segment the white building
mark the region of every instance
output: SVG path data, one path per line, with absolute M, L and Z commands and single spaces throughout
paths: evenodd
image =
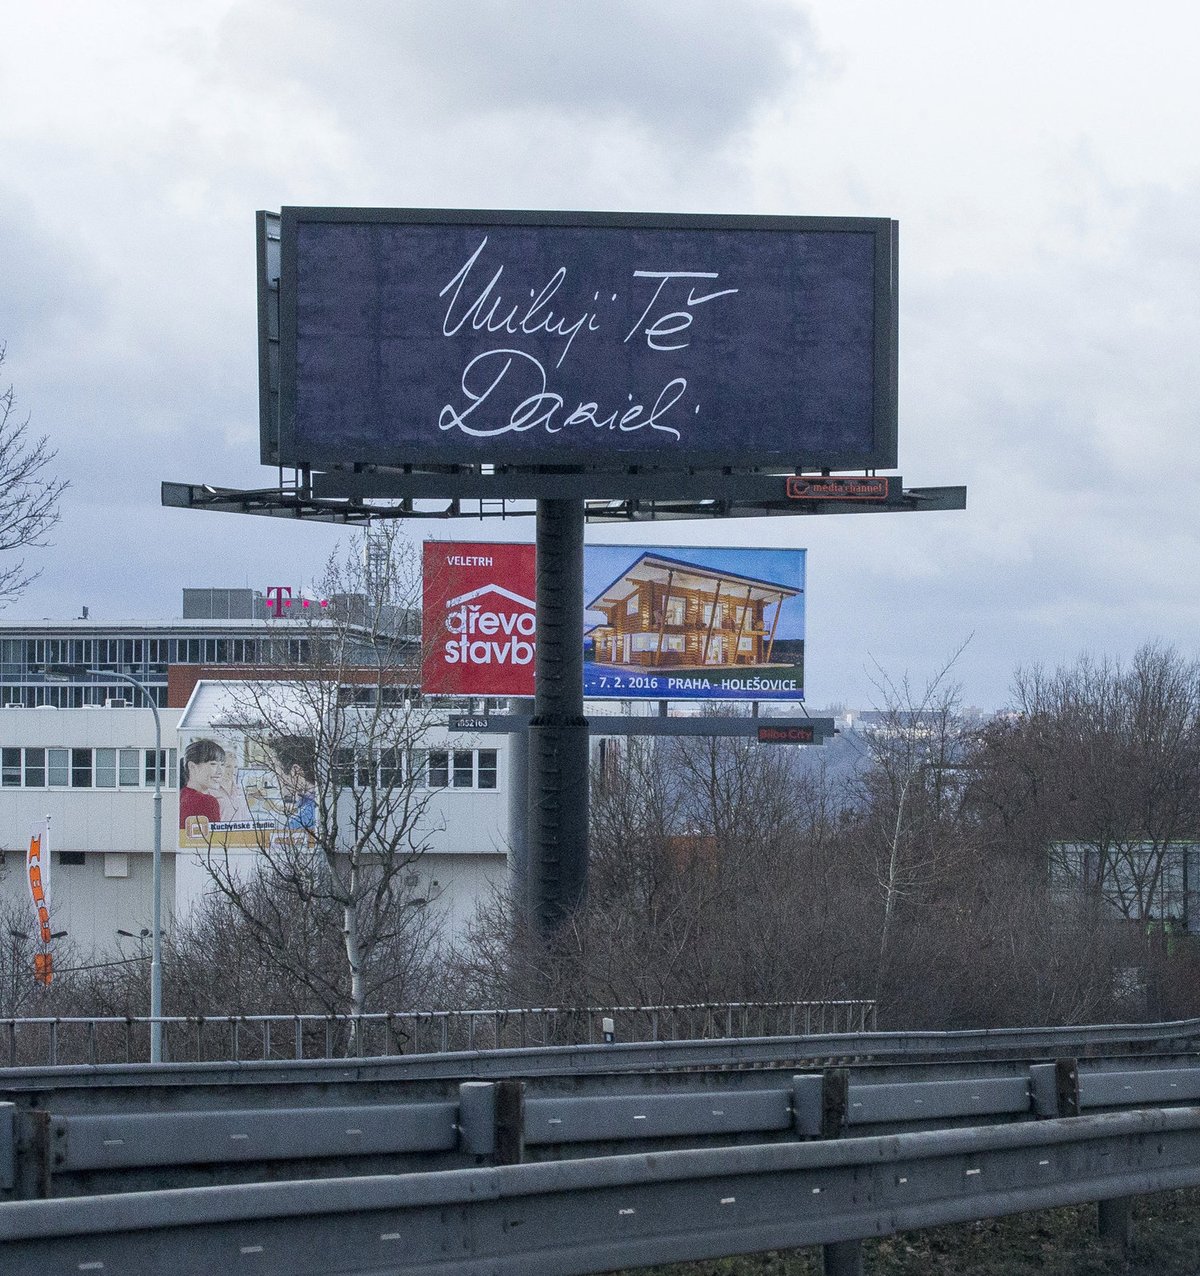
M 119 928 L 135 935 L 152 923 L 153 796 L 156 765 L 154 719 L 150 709 L 92 707 L 73 709 L 0 706 L 0 845 L 5 860 L 0 875 L 0 897 L 17 929 L 35 930 L 23 862 L 33 827 L 50 815 L 52 923 L 55 931 L 65 931 L 79 953 L 120 951 Z M 175 732 L 164 723 L 164 752 L 157 764 L 164 795 L 164 819 L 175 804 Z M 166 855 L 163 864 L 163 910 L 174 911 L 174 856 Z
M 0 902 L 13 908 L 17 927 L 33 934 L 33 915 L 22 865 L 32 829 L 48 815 L 51 821 L 51 904 L 54 931 L 66 931 L 76 953 L 101 957 L 136 951 L 138 941 L 117 934 L 149 932 L 152 917 L 153 803 L 155 769 L 153 712 L 132 707 L 34 708 L 0 706 Z M 437 790 L 427 815 L 430 850 L 412 866 L 411 891 L 444 917 L 447 933 L 458 933 L 493 885 L 503 886 L 508 874 L 509 803 L 513 796 L 506 735 L 464 740 L 435 725 L 428 733 L 424 780 Z M 158 763 L 163 796 L 162 891 L 165 929 L 188 912 L 211 885 L 197 855 L 178 850 L 178 742 L 181 729 L 190 736 L 205 728 L 214 683 L 200 682 L 186 710 L 161 709 L 164 750 Z
M 51 821 L 51 897 L 54 930 L 65 930 L 76 953 L 101 955 L 136 952 L 137 942 L 116 933 L 149 934 L 152 913 L 153 795 L 156 765 L 163 792 L 163 908 L 167 924 L 187 913 L 207 887 L 194 856 L 178 854 L 178 756 L 180 727 L 192 734 L 202 728 L 212 701 L 196 694 L 205 679 L 261 668 L 284 651 L 300 661 L 311 626 L 282 610 L 285 589 L 183 589 L 180 619 L 116 621 L 82 617 L 64 621 L 0 621 L 0 902 L 16 908 L 14 928 L 33 933 L 33 915 L 22 865 L 32 828 L 49 814 Z M 491 885 L 507 879 L 510 826 L 525 796 L 510 776 L 509 737 L 453 738 L 443 727 L 429 731 L 426 779 L 437 791 L 429 811 L 429 852 L 414 865 L 413 891 L 444 916 L 449 934 L 459 930 Z M 160 708 L 163 752 L 156 763 L 154 717 L 126 678 L 135 678 Z M 397 628 L 419 652 L 419 617 L 405 612 L 394 617 Z M 65 682 L 46 671 L 56 664 L 97 671 Z
M 428 847 L 408 869 L 407 894 L 440 914 L 446 934 L 458 934 L 472 917 L 479 902 L 506 884 L 509 862 L 510 803 L 517 798 L 509 771 L 510 751 L 505 748 L 506 736 L 494 735 L 472 739 L 449 734 L 446 715 L 420 710 L 421 730 L 417 761 L 405 758 L 405 765 L 416 765 L 417 802 L 429 800 L 415 830 L 419 841 Z M 244 756 L 245 743 L 236 726 L 248 703 L 241 684 L 227 680 L 199 681 L 178 721 L 178 747 L 181 758 L 189 740 L 211 739 Z M 174 804 L 169 837 L 173 847 L 179 844 L 175 873 L 176 908 L 183 914 L 214 887 L 206 862 L 207 840 L 202 833 L 197 848 L 185 850 L 188 839 Z M 231 853 L 251 867 L 260 854 L 256 844 L 263 835 L 261 830 L 241 835 L 246 845 Z M 259 684 L 256 694 L 286 697 L 289 683 Z M 280 719 L 286 718 L 286 703 L 280 707 Z

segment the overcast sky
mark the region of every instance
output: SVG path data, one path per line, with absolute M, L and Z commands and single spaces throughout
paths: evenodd
M 1197 654 L 1200 619 L 1196 482 L 1200 469 L 1200 114 L 1194 61 L 1200 10 L 1179 0 L 1132 10 L 1116 3 L 815 0 L 192 0 L 176 7 L 157 0 L 44 0 L 5 6 L 0 56 L 0 372 L 72 481 L 53 547 L 31 556 L 44 574 L 5 618 L 178 616 L 180 587 L 310 582 L 344 533 L 322 526 L 159 508 L 162 479 L 251 487 L 272 481 L 258 465 L 254 212 L 287 204 L 629 210 L 896 217 L 900 224 L 900 466 L 908 485 L 968 485 L 965 513 L 691 523 L 589 531 L 590 539 L 807 546 L 809 705 L 871 703 L 873 666 L 923 682 L 969 637 L 955 670 L 968 704 L 1002 706 L 1016 666 L 1068 662 L 1082 651 L 1125 659 L 1147 639 Z M 532 522 L 412 524 L 412 537 L 532 539 Z

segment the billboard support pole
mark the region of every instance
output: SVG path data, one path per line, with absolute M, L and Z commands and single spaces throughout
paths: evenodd
M 534 708 L 528 735 L 529 804 L 528 809 L 528 910 L 534 931 L 548 940 L 585 896 L 587 873 L 588 787 L 589 752 L 587 723 L 583 711 L 583 556 L 585 513 L 583 500 L 544 498 L 536 503 L 536 597 L 538 630 Z
M 527 824 L 529 807 L 528 722 L 533 717 L 534 703 L 532 698 L 519 697 L 510 701 L 514 714 L 523 719 L 508 732 L 509 754 L 509 796 L 508 805 L 510 864 L 517 897 L 523 902 L 529 899 L 529 842 Z

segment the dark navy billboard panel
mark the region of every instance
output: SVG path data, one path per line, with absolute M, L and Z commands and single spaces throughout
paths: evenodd
M 280 444 L 283 463 L 324 466 L 360 463 L 683 468 L 700 465 L 854 468 L 895 466 L 895 224 L 889 220 L 455 212 L 285 208 L 281 215 Z
M 805 550 L 790 549 L 586 545 L 584 560 L 584 695 L 590 697 L 617 699 L 801 701 L 804 695 Z

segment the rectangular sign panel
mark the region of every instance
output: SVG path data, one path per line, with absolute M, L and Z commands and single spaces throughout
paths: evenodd
M 200 851 L 265 848 L 282 844 L 308 845 L 315 826 L 315 743 L 307 737 L 283 736 L 271 741 L 250 739 L 237 730 L 223 729 L 188 735 L 180 740 L 178 806 L 178 849 Z
M 584 569 L 585 627 L 584 695 L 591 697 L 712 700 L 803 700 L 805 551 L 755 548 L 592 546 L 585 547 Z
M 804 476 L 787 476 L 785 490 L 789 499 L 802 500 L 873 501 L 886 501 L 889 494 L 889 478 L 872 476 L 824 476 L 820 477 Z
M 421 682 L 426 693 L 483 696 L 533 696 L 536 635 L 535 585 L 535 545 L 521 544 L 426 541 L 423 552 L 424 657 Z
M 812 725 L 787 725 L 771 724 L 757 727 L 756 739 L 760 743 L 795 744 L 812 744 L 818 741 L 815 729 Z
M 537 468 L 568 464 L 610 469 L 636 464 L 675 470 L 698 465 L 854 468 L 896 465 L 896 223 L 872 218 L 795 218 L 283 208 L 280 220 L 278 457 L 283 464 L 488 464 Z M 276 460 L 274 422 L 264 421 L 264 455 Z
M 586 545 L 584 552 L 584 695 L 596 699 L 803 700 L 805 550 L 783 549 Z M 422 681 L 429 694 L 488 696 L 533 696 L 536 643 L 534 545 L 429 541 L 423 546 L 425 648 Z

